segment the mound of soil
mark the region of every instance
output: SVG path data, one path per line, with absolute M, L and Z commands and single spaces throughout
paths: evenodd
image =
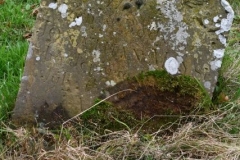
M 125 94 L 120 96 L 116 96 L 110 100 L 114 105 L 115 106 L 120 108 L 123 110 L 127 110 L 131 111 L 132 114 L 136 116 L 137 119 L 141 119 L 144 117 L 148 117 L 149 118 L 158 115 L 184 115 L 189 113 L 196 107 L 197 99 L 194 97 L 190 95 L 181 95 L 176 92 L 164 91 L 159 90 L 157 87 L 149 86 L 136 86 L 138 87 L 134 89 L 134 91 L 126 93 Z

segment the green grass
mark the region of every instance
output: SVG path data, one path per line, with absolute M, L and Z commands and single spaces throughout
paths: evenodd
M 20 80 L 24 64 L 25 55 L 28 45 L 26 42 L 16 42 L 15 44 L 10 47 L 1 47 L 0 50 L 1 55 L 0 58 L 0 64 L 2 64 L 0 67 L 0 81 L 1 79 L 0 86 L 0 108 L 1 112 L 0 113 L 0 118 L 3 119 L 8 119 L 9 112 L 13 109 L 14 101 L 16 97 L 19 87 Z
M 31 7 L 29 9 L 29 5 L 32 6 L 38 4 L 38 0 L 20 0 L 22 1 L 14 0 L 6 0 L 0 7 L 1 12 L 0 17 L 0 22 L 1 20 L 0 27 L 0 31 L 1 35 L 0 40 L 0 46 L 4 46 L 13 45 L 18 41 L 24 42 L 25 41 L 23 37 L 23 36 L 26 32 L 31 30 L 34 20 L 33 22 L 33 18 L 31 15 L 32 10 Z
M 220 80 L 220 92 L 221 92 L 228 95 L 232 101 L 235 101 L 240 98 L 240 27 L 239 29 L 240 21 L 240 1 L 234 0 L 230 1 L 234 9 L 235 13 L 235 17 L 233 25 L 228 38 L 228 45 L 225 51 L 225 54 L 222 65 L 219 78 Z
M 1 13 L 0 16 L 0 35 L 1 33 L 0 40 L 0 73 L 0 120 L 6 120 L 9 118 L 9 114 L 12 110 L 15 102 L 16 97 L 19 87 L 21 76 L 23 70 L 25 57 L 26 53 L 27 53 L 28 43 L 26 39 L 24 39 L 23 34 L 30 33 L 34 22 L 34 18 L 31 14 L 34 7 L 38 5 L 38 0 L 21 0 L 23 1 L 15 0 L 7 0 L 2 4 L 0 6 Z
M 113 132 L 105 130 L 106 135 L 100 135 L 92 130 L 88 130 L 88 134 L 84 134 L 87 128 L 81 124 L 81 120 L 76 119 L 70 124 L 64 125 L 62 131 L 52 131 L 36 128 L 32 130 L 28 130 L 21 128 L 14 130 L 10 129 L 6 124 L 14 105 L 20 82 L 23 69 L 25 56 L 27 52 L 28 42 L 23 37 L 24 34 L 30 32 L 34 22 L 34 18 L 31 13 L 35 6 L 39 4 L 39 0 L 5 0 L 5 4 L 0 4 L 0 85 L 0 159 L 32 159 L 61 159 L 79 159 L 83 158 L 90 159 L 144 159 L 148 160 L 161 159 L 195 159 L 199 158 L 206 159 L 240 159 L 240 78 L 240 0 L 229 0 L 234 8 L 236 14 L 234 24 L 230 33 L 228 45 L 219 77 L 218 94 L 229 96 L 230 101 L 223 103 L 219 103 L 218 109 L 206 115 L 197 116 L 195 115 L 183 116 L 180 123 L 176 124 L 180 127 L 171 135 L 164 129 L 160 128 L 156 133 L 141 135 L 137 132 L 131 133 L 127 130 Z

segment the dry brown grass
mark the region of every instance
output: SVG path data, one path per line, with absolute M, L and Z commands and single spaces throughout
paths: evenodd
M 145 134 L 141 133 L 141 130 L 136 131 L 126 130 L 114 131 L 105 130 L 105 134 L 100 134 L 93 130 L 90 130 L 81 124 L 81 120 L 77 117 L 70 123 L 66 123 L 57 131 L 51 131 L 44 128 L 29 128 L 31 129 L 19 128 L 14 130 L 9 127 L 11 125 L 0 124 L 1 134 L 0 159 L 13 160 L 66 160 L 80 160 L 78 159 L 90 160 L 94 159 L 99 160 L 155 160 L 198 159 L 236 160 L 240 159 L 240 105 L 239 96 L 238 99 L 219 105 L 219 109 L 208 114 L 200 116 L 192 115 L 181 117 L 180 121 L 176 124 L 170 124 L 168 127 L 160 128 L 157 132 Z M 222 71 L 222 76 L 228 82 L 226 86 L 226 92 L 230 97 L 239 90 L 240 61 L 239 59 L 240 41 L 239 28 L 240 16 L 239 2 L 236 0 L 231 0 L 235 5 L 237 17 L 230 36 L 231 44 L 226 54 L 227 59 L 225 60 Z
M 56 133 L 47 130 L 34 128 L 30 130 L 26 130 L 22 128 L 15 130 L 6 127 L 7 132 L 5 141 L 6 145 L 1 155 L 2 159 L 20 159 L 59 160 L 64 159 L 72 160 L 83 159 L 90 160 L 94 159 L 99 160 L 125 160 L 136 159 L 143 160 L 174 159 L 222 159 L 235 160 L 240 159 L 240 132 L 231 133 L 232 128 L 239 128 L 238 119 L 240 119 L 238 109 L 240 104 L 232 103 L 228 103 L 225 107 L 220 110 L 207 115 L 201 116 L 191 115 L 193 116 L 182 117 L 178 123 L 178 127 L 173 129 L 171 124 L 166 129 L 161 128 L 156 132 L 142 135 L 141 130 L 133 133 L 127 130 L 117 131 L 113 132 L 106 130 L 105 134 L 101 135 L 93 131 L 86 133 L 86 128 L 79 123 L 79 119 L 73 123 L 64 125 L 61 132 Z M 236 123 L 228 123 L 232 122 L 232 118 L 236 119 Z M 12 141 L 14 138 L 15 142 Z

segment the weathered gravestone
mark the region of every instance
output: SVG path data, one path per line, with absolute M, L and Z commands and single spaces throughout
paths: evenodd
M 119 83 L 142 72 L 165 69 L 169 74 L 176 75 L 180 74 L 189 75 L 197 78 L 211 95 L 217 82 L 218 72 L 221 65 L 224 54 L 224 49 L 226 45 L 226 36 L 232 24 L 234 13 L 228 2 L 224 0 L 59 0 L 55 1 L 51 0 L 42 0 L 26 60 L 24 74 L 22 78 L 21 85 L 13 115 L 13 121 L 17 123 L 34 122 L 42 123 L 46 124 L 50 122 L 56 124 L 59 120 L 69 118 L 90 107 L 96 98 L 108 94 L 107 89 L 114 86 Z

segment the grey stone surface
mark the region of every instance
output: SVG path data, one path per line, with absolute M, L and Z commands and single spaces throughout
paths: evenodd
M 217 81 L 218 71 L 221 66 L 224 50 L 226 43 L 226 36 L 232 24 L 234 13 L 228 2 L 224 0 L 133 0 L 60 0 L 56 2 L 50 0 L 42 0 L 28 52 L 23 76 L 13 115 L 13 121 L 17 123 L 34 122 L 47 124 L 49 122 L 56 125 L 59 121 L 69 118 L 90 107 L 96 98 L 106 93 L 105 91 L 108 87 L 112 87 L 116 84 L 140 73 L 148 71 L 166 69 L 170 74 L 175 75 L 181 74 L 190 75 L 197 78 L 211 95 Z

